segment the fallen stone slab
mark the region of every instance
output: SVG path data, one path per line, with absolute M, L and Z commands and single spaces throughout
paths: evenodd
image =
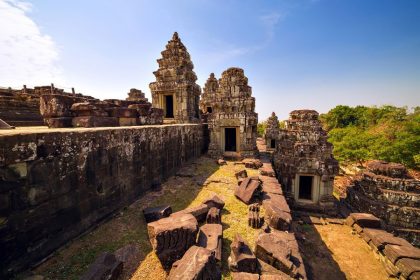
M 205 204 L 202 204 L 194 207 L 190 207 L 180 211 L 176 212 L 170 215 L 172 216 L 186 214 L 190 214 L 194 216 L 197 220 L 199 222 L 204 222 L 207 216 L 207 214 L 209 210 L 209 206 Z
M 83 280 L 101 280 L 105 279 L 114 280 L 118 279 L 123 269 L 123 263 L 116 258 L 114 254 L 108 252 L 104 252 L 90 265 L 87 271 L 80 279 Z
M 416 272 L 420 272 L 420 260 L 413 259 L 407 258 L 402 258 L 397 261 L 396 266 L 401 273 L 401 275 L 407 279 L 415 279 L 411 276 Z
M 169 217 L 171 213 L 172 215 L 172 210 L 171 206 L 167 205 L 163 205 L 165 206 L 148 207 L 144 209 L 143 208 L 143 213 L 146 223 L 148 223 L 153 222 L 162 218 Z
M 408 258 L 413 259 L 420 260 L 420 249 L 417 248 L 413 246 L 406 246 L 390 245 L 386 245 L 384 250 L 383 251 L 385 256 L 395 265 L 397 261 L 402 258 Z
M 299 279 L 306 279 L 307 277 L 302 257 L 299 251 L 299 246 L 293 233 L 289 233 L 282 231 L 273 230 L 269 233 L 261 233 L 258 237 L 255 248 L 255 253 L 258 258 L 272 266 L 287 274 L 291 277 Z
M 391 244 L 389 245 L 408 246 L 412 246 L 409 242 L 404 239 L 397 237 L 393 236 L 392 234 L 385 231 L 382 231 L 377 234 L 373 235 L 372 236 L 371 241 L 374 246 L 380 251 L 384 249 L 386 245 Z
M 285 197 L 282 195 L 271 193 L 264 193 L 262 197 L 263 199 L 263 203 L 267 201 L 267 202 L 271 202 L 275 204 L 278 208 L 282 209 L 282 211 L 289 213 L 291 213 L 290 208 L 287 202 Z
M 225 204 L 225 203 L 219 196 L 215 195 L 212 196 L 203 201 L 204 202 L 202 203 L 207 205 L 209 209 L 213 207 L 215 207 L 221 210 L 224 208 Z
M 214 255 L 211 251 L 202 247 L 194 246 L 188 249 L 182 258 L 174 263 L 167 279 L 170 280 L 193 280 L 197 279 L 220 280 L 221 278 L 221 274 L 220 270 L 217 265 Z
M 255 256 L 248 245 L 240 235 L 236 234 L 233 241 L 231 245 L 231 253 L 228 259 L 229 267 L 231 271 L 235 272 L 239 272 L 258 273 L 259 271 L 257 258 Z
M 243 170 L 238 170 L 240 171 L 235 172 L 235 175 L 236 179 L 243 178 L 249 177 L 248 176 L 247 172 L 244 168 Z
M 139 265 L 139 264 L 141 257 L 139 246 L 135 244 L 129 244 L 115 251 L 115 256 L 117 260 L 122 262 L 123 264 L 123 270 L 122 274 L 127 276 L 131 276 L 135 271 Z
M 360 235 L 366 243 L 368 243 L 372 240 L 373 236 L 381 234 L 383 234 L 384 231 L 380 229 L 375 229 L 367 228 L 363 230 L 363 231 Z
M 259 178 L 262 182 L 262 191 L 267 194 L 274 194 L 283 195 L 283 191 L 281 187 L 281 184 L 274 178 L 263 176 L 259 176 Z M 273 180 L 267 180 L 267 178 L 271 178 Z
M 260 271 L 261 269 L 260 276 L 260 280 L 261 278 L 266 279 L 288 279 L 288 280 L 292 279 L 289 275 L 281 271 L 267 263 L 260 259 L 258 259 L 260 266 Z
M 258 258 L 279 270 L 283 271 L 289 275 L 293 273 L 294 265 L 291 259 L 291 249 L 288 245 L 287 240 L 278 235 L 271 233 L 263 233 L 258 236 L 258 238 L 256 242 L 255 253 Z
M 369 228 L 381 228 L 381 223 L 380 219 L 371 214 L 367 213 L 351 213 L 349 217 L 351 217 L 355 223 L 364 228 L 366 227 Z
M 248 225 L 252 227 L 253 228 L 259 228 L 262 226 L 263 222 L 259 215 L 260 213 L 260 206 L 258 203 L 254 203 L 249 206 L 248 219 Z
M 211 207 L 207 214 L 206 221 L 207 224 L 221 224 L 221 218 L 220 209 L 219 209 L 215 207 Z
M 242 182 L 236 189 L 235 192 L 235 196 L 246 204 L 250 204 L 255 196 L 259 196 L 261 188 L 261 183 L 258 178 L 259 177 L 246 177 Z
M 244 163 L 246 168 L 257 169 L 258 169 L 263 166 L 263 164 L 260 160 L 256 159 L 252 159 L 248 158 L 241 161 Z
M 154 250 L 162 264 L 165 268 L 169 268 L 174 262 L 182 257 L 188 248 L 195 244 L 197 232 L 198 232 L 198 224 L 196 218 L 190 214 L 177 214 L 148 224 L 147 226 L 150 241 Z
M 199 231 L 197 245 L 201 247 L 203 247 L 211 251 L 215 252 L 215 256 L 216 260 L 220 262 L 222 257 L 222 244 L 223 232 L 222 225 L 220 224 L 206 224 L 202 226 L 201 226 Z
M 232 272 L 231 275 L 233 280 L 259 280 L 260 278 L 259 274 L 255 274 L 243 272 Z
M 274 228 L 274 229 L 287 231 L 290 230 L 290 226 L 292 221 L 292 217 L 291 214 L 285 211 L 279 207 L 271 200 L 264 200 L 263 202 L 263 206 L 265 210 L 265 216 L 266 216 L 265 220 L 267 221 L 268 225 Z
M 262 176 L 274 177 L 274 178 L 276 177 L 275 172 L 271 166 L 271 164 L 264 164 L 264 166 L 260 168 L 259 169 L 259 174 L 264 175 Z

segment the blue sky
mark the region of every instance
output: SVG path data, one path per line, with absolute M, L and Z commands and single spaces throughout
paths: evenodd
M 291 110 L 309 108 L 324 112 L 339 104 L 356 105 L 376 105 L 389 104 L 412 107 L 420 105 L 420 0 L 289 0 L 265 1 L 229 0 L 137 1 L 131 0 L 121 1 L 77 0 L 67 1 L 45 0 L 34 1 L 0 0 L 0 86 L 42 85 L 53 82 L 59 87 L 75 87 L 77 91 L 100 98 L 124 98 L 131 87 L 140 88 L 150 98 L 149 83 L 154 81 L 153 71 L 157 69 L 157 57 L 176 30 L 192 56 L 199 83 L 202 87 L 212 71 L 219 77 L 222 71 L 233 66 L 243 68 L 253 89 L 260 120 L 266 119 L 273 110 L 284 120 Z

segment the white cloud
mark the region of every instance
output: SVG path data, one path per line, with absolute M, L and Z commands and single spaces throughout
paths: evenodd
M 31 3 L 15 0 L 0 0 L 0 86 L 20 87 L 24 84 L 31 85 L 45 85 L 53 82 L 60 83 L 64 83 L 58 63 L 59 54 L 57 46 L 50 36 L 42 33 L 39 26 L 28 16 L 32 7 Z

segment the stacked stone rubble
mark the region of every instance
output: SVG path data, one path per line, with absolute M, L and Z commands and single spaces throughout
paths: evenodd
M 388 163 L 380 161 L 372 161 L 367 164 L 367 170 L 361 172 L 354 177 L 350 186 L 347 187 L 347 192 L 346 201 L 355 211 L 371 213 L 385 221 L 389 229 L 408 240 L 416 246 L 420 246 L 420 181 L 409 177 L 406 169 L 403 165 L 394 163 Z
M 266 142 L 267 150 L 275 150 L 275 147 L 276 141 L 278 137 L 280 128 L 279 123 L 278 117 L 276 116 L 275 112 L 272 112 L 272 115 L 268 118 L 264 137 Z
M 156 108 L 152 108 L 150 103 L 141 91 L 136 89 L 131 89 L 126 100 L 108 99 L 101 101 L 91 97 L 78 94 L 67 93 L 60 89 L 46 87 L 42 87 L 40 102 L 40 111 L 45 123 L 50 127 L 104 127 L 127 126 L 153 124 L 161 124 L 163 121 L 163 111 Z
M 325 211 L 332 208 L 333 204 L 333 184 L 334 178 L 338 173 L 338 162 L 333 157 L 332 152 L 333 146 L 327 140 L 327 133 L 322 129 L 318 113 L 313 110 L 295 110 L 290 113 L 290 117 L 286 124 L 286 128 L 279 131 L 276 150 L 273 157 L 275 169 L 284 188 L 287 194 L 295 206 Z M 299 199 L 299 184 L 300 176 L 312 176 L 312 184 L 311 199 Z
M 22 89 L 0 88 L 0 118 L 4 121 L 13 126 L 39 126 L 43 125 L 43 120 L 39 110 L 40 95 L 39 94 L 39 87 L 35 87 L 34 89 L 24 86 Z
M 202 108 L 211 108 L 212 113 L 208 113 L 208 125 L 210 133 L 209 155 L 215 157 L 223 155 L 225 151 L 224 140 L 225 128 L 235 128 L 237 137 L 236 142 L 236 151 L 243 157 L 255 156 L 257 152 L 256 144 L 258 115 L 255 111 L 255 99 L 252 95 L 252 90 L 248 83 L 248 79 L 241 68 L 229 68 L 223 72 L 217 87 L 212 74 L 205 85 L 205 98 L 202 103 Z
M 178 36 L 176 31 L 172 38 L 168 43 L 165 50 L 161 52 L 162 58 L 158 59 L 159 68 L 154 74 L 156 78 L 155 82 L 150 83 L 150 89 L 152 93 L 152 99 L 153 107 L 163 109 L 166 121 L 172 121 L 178 123 L 194 123 L 200 121 L 199 112 L 199 100 L 201 92 L 200 86 L 196 84 L 197 77 L 193 69 L 194 67 L 190 55 Z M 166 96 L 172 96 L 173 100 L 173 116 L 169 114 L 166 102 Z

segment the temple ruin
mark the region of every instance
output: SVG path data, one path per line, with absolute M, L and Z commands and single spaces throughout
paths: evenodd
M 196 123 L 200 121 L 199 110 L 199 100 L 201 92 L 200 86 L 196 84 L 197 76 L 193 70 L 194 66 L 192 62 L 189 54 L 186 48 L 180 39 L 176 31 L 172 38 L 168 43 L 165 50 L 161 52 L 162 58 L 158 59 L 159 69 L 153 73 L 156 78 L 155 82 L 150 83 L 150 88 L 152 95 L 152 99 L 153 107 L 163 109 L 164 113 L 164 119 L 165 123 Z
M 248 84 L 248 80 L 242 68 L 229 68 L 222 73 L 222 76 L 217 83 L 213 73 L 207 81 L 204 94 L 205 98 L 201 104 L 202 109 L 207 115 L 208 127 L 210 135 L 210 142 L 208 152 L 210 156 L 217 157 L 229 154 L 235 154 L 240 157 L 251 157 L 257 155 L 257 149 L 256 145 L 257 131 L 258 115 L 255 111 L 255 99 L 252 95 L 252 89 Z
M 272 151 L 276 150 L 276 143 L 279 133 L 280 127 L 278 118 L 275 113 L 276 112 L 272 112 L 271 116 L 268 119 L 266 124 L 266 128 L 264 137 L 266 142 L 267 150 Z
M 287 192 L 293 206 L 297 208 L 302 208 L 323 211 L 328 211 L 334 207 L 333 188 L 334 176 L 338 174 L 338 162 L 333 158 L 332 151 L 332 146 L 327 140 L 327 134 L 322 128 L 318 118 L 319 114 L 313 110 L 295 110 L 290 113 L 290 118 L 286 122 L 286 128 L 279 130 L 277 147 L 274 153 L 273 159 L 277 174 L 280 179 L 285 192 Z
M 347 186 L 347 195 L 345 200 L 351 207 L 354 211 L 371 213 L 380 218 L 387 224 L 389 230 L 406 239 L 417 246 L 420 246 L 420 205 L 419 201 L 420 191 L 420 181 L 410 177 L 405 167 L 401 164 L 378 161 L 372 161 L 367 164 L 366 170 L 359 172 L 352 180 L 349 186 Z

